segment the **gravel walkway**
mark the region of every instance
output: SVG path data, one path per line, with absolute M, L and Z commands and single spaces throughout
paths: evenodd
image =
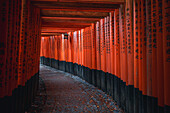
M 58 70 L 42 65 L 40 67 L 40 83 L 38 92 L 33 103 L 31 107 L 26 113 L 123 113 L 118 107 L 113 100 L 112 97 L 109 96 L 102 91 L 78 77 L 62 71 Z

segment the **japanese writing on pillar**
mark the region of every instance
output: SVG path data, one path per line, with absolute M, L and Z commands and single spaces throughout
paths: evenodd
M 121 52 L 125 53 L 125 52 L 126 48 L 125 50 L 126 46 L 126 38 L 125 34 L 126 36 L 125 31 L 125 21 L 124 23 L 125 19 L 125 16 L 124 5 L 122 7 L 121 13 L 122 27 L 122 32 L 123 42 L 123 46 L 122 47 L 123 51 Z
M 164 24 L 164 30 L 165 34 L 164 32 L 165 36 L 166 37 L 164 37 L 166 41 L 166 46 L 165 44 L 166 50 L 166 62 L 170 62 L 170 23 L 169 19 L 170 13 L 170 8 L 169 3 L 170 5 L 170 0 L 164 0 L 164 13 L 165 13 L 163 18 L 165 19 L 162 21 L 166 22 Z
M 136 33 L 135 31 L 135 36 L 136 46 L 135 44 L 136 48 L 135 52 L 137 53 L 135 57 L 137 59 L 139 59 L 138 51 L 139 51 L 138 45 L 139 47 L 138 42 L 139 39 L 138 34 L 139 36 L 138 31 L 138 26 L 139 28 L 138 23 L 139 23 L 138 20 L 138 11 L 139 13 L 138 8 L 140 4 L 138 6 L 138 1 L 136 1 L 135 4 L 135 29 Z
M 147 43 L 148 41 L 148 45 L 147 49 L 148 47 L 148 52 L 151 53 L 152 53 L 152 35 L 151 22 L 151 0 L 148 0 L 147 3 L 147 7 L 146 12 L 147 10 L 147 16 L 146 14 L 147 18 L 147 41 L 148 39 Z
M 126 11 L 126 21 L 127 27 L 126 25 L 127 29 L 126 27 L 127 31 L 127 47 L 128 53 L 130 53 L 131 55 L 132 51 L 132 29 L 131 31 L 132 27 L 131 22 L 131 15 L 132 17 L 131 12 L 130 6 L 127 6 Z
M 156 2 L 157 1 L 153 0 L 152 1 L 151 5 L 152 3 L 152 29 L 153 43 L 153 47 L 156 48 L 157 48 L 156 45 Z

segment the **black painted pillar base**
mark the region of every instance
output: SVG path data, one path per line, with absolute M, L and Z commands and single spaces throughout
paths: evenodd
M 74 69 L 73 64 L 74 63 L 70 62 L 70 73 L 73 74 L 74 74 Z
M 86 72 L 87 74 L 86 68 L 87 67 L 83 66 L 83 79 L 87 81 L 87 77 Z
M 38 83 L 39 75 L 38 73 L 36 74 L 28 80 L 25 84 L 25 86 L 18 86 L 18 88 L 14 89 L 11 96 L 5 96 L 5 97 L 0 99 L 0 112 L 5 113 L 24 113 L 24 111 L 30 107 L 31 103 L 33 100 L 38 88 Z
M 120 106 L 120 95 L 119 97 L 120 93 L 120 84 L 119 86 L 120 83 L 119 78 L 116 76 L 114 76 L 114 100 L 118 103 L 116 104 Z
M 84 66 L 80 65 L 80 76 L 83 80 L 83 67 Z
M 46 58 L 44 56 L 43 63 L 44 65 L 48 65 L 46 63 Z
M 70 62 L 65 62 L 65 71 L 68 72 L 69 72 L 69 64 L 68 63 Z
M 84 68 L 85 73 L 84 71 L 85 79 L 88 83 L 88 81 L 89 77 L 87 67 L 84 67 Z
M 97 86 L 100 90 L 101 88 L 101 71 L 97 70 L 96 72 L 97 82 Z
M 55 59 L 51 59 L 51 67 L 54 68 L 55 68 Z
M 5 97 L 0 99 L 0 111 L 3 113 L 11 113 L 12 111 L 11 107 L 12 105 L 11 101 L 9 100 L 12 100 L 12 96 L 5 96 Z
M 65 62 L 66 61 L 59 61 L 59 70 L 65 71 L 65 67 L 66 69 L 65 64 L 66 66 Z
M 145 113 L 143 112 L 147 113 L 147 95 L 142 95 L 142 92 L 140 90 L 139 95 L 139 113 Z
M 158 113 L 164 113 L 164 107 L 160 106 L 158 106 Z
M 46 64 L 47 62 L 47 66 L 51 66 L 51 59 L 50 58 L 46 58 L 47 60 Z
M 59 70 L 62 70 L 62 63 L 63 62 L 59 61 Z
M 71 62 L 68 62 L 68 72 L 71 73 Z
M 108 90 L 106 91 L 108 95 L 111 95 L 111 74 L 109 73 L 105 73 L 106 75 L 106 84 L 107 88 L 106 89 Z
M 44 64 L 44 57 L 41 57 L 41 62 L 39 63 Z
M 120 81 L 120 104 L 122 109 L 125 109 L 126 107 L 126 100 L 127 94 L 126 95 L 126 90 L 125 86 L 126 88 L 126 83 L 121 80 Z
M 77 64 L 77 76 L 80 77 L 80 66 L 81 65 Z
M 129 106 L 128 107 L 129 113 L 134 113 L 134 86 L 133 85 L 129 85 L 128 88 L 128 98 Z
M 87 67 L 87 71 L 88 81 L 91 85 L 92 83 L 92 70 L 91 69 Z
M 55 60 L 55 68 L 58 69 L 59 69 L 59 60 Z
M 106 77 L 105 72 L 101 71 L 100 75 L 101 73 L 101 88 L 105 93 L 107 90 L 107 81 Z
M 78 73 L 78 66 L 75 62 L 73 65 L 74 71 L 74 75 L 76 75 L 77 77 Z
M 170 113 L 170 106 L 165 106 L 164 108 L 164 112 L 166 113 Z
M 97 79 L 96 70 L 94 69 L 92 69 L 92 83 L 96 88 L 97 84 Z
M 85 79 L 85 68 L 86 67 L 82 66 L 82 79 L 86 80 Z
M 110 78 L 111 80 L 111 84 L 110 82 L 111 86 L 110 88 L 111 92 L 111 96 L 114 97 L 114 75 L 111 74 Z
M 139 113 L 139 96 L 140 92 L 139 94 L 139 90 L 140 89 L 136 88 L 134 90 L 134 113 Z
M 158 113 L 158 99 L 154 97 L 152 97 L 152 113 Z
M 148 113 L 152 113 L 152 97 L 151 96 L 147 96 L 147 111 Z
M 81 65 L 78 65 L 78 74 L 77 74 L 81 79 Z

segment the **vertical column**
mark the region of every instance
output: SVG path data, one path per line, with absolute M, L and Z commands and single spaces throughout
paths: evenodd
M 156 24 L 157 31 L 156 29 L 157 43 L 156 41 L 157 45 L 157 70 L 156 68 L 157 72 L 156 70 L 157 74 L 157 86 L 158 92 L 157 90 L 158 96 L 158 107 L 159 105 L 158 109 L 159 113 L 164 112 L 164 107 L 163 109 L 164 105 L 164 76 L 161 75 L 164 75 L 164 69 L 163 54 L 163 21 L 162 17 L 163 19 L 162 15 L 163 17 L 162 12 L 162 0 L 156 0 L 156 9 L 157 7 L 156 15 L 157 19 Z
M 114 68 L 114 11 L 110 12 L 110 45 L 111 57 L 110 55 L 111 59 L 110 63 L 111 61 L 111 75 L 112 73 L 111 78 L 111 94 L 114 98 L 114 75 L 115 77 Z
M 88 71 L 89 78 L 88 82 L 91 83 L 92 83 L 92 78 L 91 74 L 92 66 L 92 42 L 91 37 L 92 39 L 91 34 L 92 26 L 91 26 L 89 27 L 88 28 L 88 53 L 86 54 L 90 55 L 88 57 L 88 69 L 87 67 Z
M 156 32 L 157 32 L 156 29 L 157 31 L 156 26 L 156 20 L 157 22 L 156 17 L 156 0 L 151 0 L 151 31 L 152 35 L 151 33 L 152 39 L 152 101 L 151 99 L 152 103 L 152 112 L 155 113 L 158 111 L 157 107 L 158 109 L 157 103 L 158 105 L 157 98 L 157 72 L 155 71 L 157 68 L 157 47 Z
M 126 91 L 126 84 L 127 68 L 127 46 L 126 41 L 127 43 L 126 36 L 126 31 L 125 16 L 125 5 L 121 5 L 119 11 L 120 9 L 119 13 L 120 17 L 119 15 L 119 24 L 120 28 L 119 26 L 120 42 L 120 72 L 121 70 L 120 75 L 121 80 L 120 83 L 120 87 L 121 87 L 120 91 L 121 93 L 120 92 L 121 96 L 121 105 L 123 109 L 127 108 L 125 107 L 126 103 L 126 96 L 127 98 Z
M 115 41 L 114 45 L 115 43 L 114 51 L 115 55 L 114 53 L 115 58 L 114 60 L 115 64 L 114 62 L 115 66 L 114 64 L 115 71 L 115 74 L 116 76 L 114 80 L 114 89 L 115 89 L 114 93 L 115 99 L 118 105 L 120 105 L 120 45 L 119 30 L 119 9 L 115 9 L 114 16 L 114 43 Z
M 110 88 L 111 86 L 111 76 L 110 78 L 111 74 L 111 58 L 110 43 L 110 16 L 107 16 L 106 19 L 106 35 L 105 39 L 106 51 L 106 78 L 107 82 L 106 80 L 107 84 L 107 92 L 110 96 L 111 92 Z
M 9 6 L 9 1 L 7 0 L 1 0 L 0 3 L 0 12 L 1 10 L 0 17 L 0 26 L 1 24 L 0 31 L 0 36 L 1 34 L 0 43 L 0 60 L 1 58 L 0 63 L 0 89 L 1 93 L 0 94 L 0 98 L 2 98 L 7 95 L 6 90 L 8 88 L 6 84 L 4 83 L 7 83 L 7 76 L 9 75 L 6 75 L 6 69 L 7 71 L 6 64 L 7 66 L 6 62 L 7 64 L 7 50 L 8 44 L 7 46 L 8 41 L 7 43 L 8 37 L 8 17 L 9 19 L 8 15 L 9 9 L 8 4 Z
M 12 63 L 13 57 L 12 58 L 13 47 L 12 49 L 13 45 L 13 41 L 14 39 L 12 38 L 13 26 L 13 3 L 14 5 L 13 0 L 10 2 L 9 3 L 9 7 L 8 18 L 9 16 L 8 20 L 8 24 L 9 22 L 8 27 L 8 37 L 7 46 L 8 44 L 7 51 L 7 63 L 6 61 L 7 67 L 5 68 L 9 69 L 7 71 L 7 78 L 8 76 L 7 81 L 8 86 L 7 89 L 7 93 L 8 95 L 6 96 L 12 96 L 12 86 L 13 88 L 12 82 L 13 84 L 12 77 L 13 76 L 12 71 L 13 70 L 12 67 L 13 67 Z
M 141 15 L 140 19 L 141 17 L 140 22 L 140 33 L 141 31 L 140 36 L 140 40 L 141 44 L 140 42 L 141 45 L 139 45 L 143 48 L 140 49 L 140 60 L 141 58 L 140 62 L 142 62 L 142 69 L 140 69 L 140 73 L 142 73 L 142 83 L 141 82 L 140 85 L 140 90 L 142 89 L 142 93 L 143 95 L 147 95 L 147 81 L 146 66 L 147 68 L 146 64 L 147 60 L 146 62 L 146 42 L 147 44 L 146 39 L 146 7 L 145 3 L 146 5 L 145 1 L 143 1 L 141 0 L 139 5 L 141 5 L 140 11 L 141 12 L 137 13 Z M 142 88 L 141 88 L 141 84 L 142 84 Z
M 101 60 L 100 56 L 101 58 L 100 54 L 100 50 L 101 52 L 100 47 L 100 22 L 97 22 L 96 25 L 96 52 L 97 66 L 97 84 L 98 88 L 101 88 L 101 84 L 100 86 L 101 82 L 101 81 L 100 77 L 101 79 L 100 75 L 101 66 L 101 62 L 100 58 Z
M 131 0 L 126 0 L 126 23 L 127 39 L 127 53 L 128 63 L 127 61 L 128 65 L 127 64 L 128 68 L 128 86 L 129 84 L 128 89 L 128 98 L 129 98 L 128 100 L 129 104 L 128 111 L 131 111 L 133 113 L 134 111 L 134 106 L 133 108 L 134 104 L 133 90 L 134 80 L 134 51 L 133 53 L 134 49 L 134 45 L 133 30 L 133 12 L 132 14 L 133 10 L 133 1 Z
M 96 79 L 97 75 L 96 77 L 97 62 L 97 58 L 96 60 L 97 57 L 96 54 L 97 56 L 96 49 L 96 24 L 93 23 L 92 25 L 91 34 L 92 50 L 92 84 L 95 86 L 97 86 L 97 80 L 96 82 L 97 78 Z
M 162 12 L 163 16 L 163 53 L 164 59 L 163 57 L 164 65 L 164 96 L 165 112 L 168 113 L 170 109 L 170 98 L 169 94 L 170 96 L 169 84 L 170 78 L 169 73 L 170 75 L 170 68 L 169 70 L 170 64 L 170 38 L 169 40 L 170 34 L 169 28 L 170 26 L 169 16 L 170 14 L 170 1 L 168 0 L 163 0 L 162 3 L 163 1 L 162 5 L 163 13 Z
M 134 86 L 135 88 L 139 88 L 139 60 L 140 62 L 139 58 L 140 60 L 139 56 L 140 52 L 139 48 L 141 47 L 139 47 L 140 43 L 139 45 L 140 39 L 140 12 L 139 8 L 140 10 L 140 5 L 139 0 L 135 0 L 134 5 L 134 13 L 133 11 L 134 17 L 134 29 L 133 27 L 134 31 Z
M 151 21 L 151 0 L 146 0 L 146 24 L 147 30 L 146 28 L 147 34 L 146 33 L 147 39 L 147 93 L 148 97 L 147 102 L 147 112 L 151 112 L 151 108 L 152 104 L 151 102 L 152 90 L 152 80 L 153 82 L 152 77 L 152 45 L 153 47 L 152 42 L 152 36 Z
M 106 68 L 106 55 L 105 40 L 105 28 L 104 28 L 106 24 L 105 23 L 104 19 L 101 19 L 100 22 L 100 47 L 101 61 L 101 89 L 104 91 L 106 91 L 106 86 L 107 88 L 106 83 L 106 78 L 105 74 Z
M 142 89 L 142 94 L 140 92 L 140 111 L 145 112 L 147 112 L 147 97 L 146 99 L 147 95 L 147 55 L 146 57 L 147 50 L 147 46 L 146 31 L 146 1 L 140 0 L 140 2 L 139 2 L 141 7 L 140 10 L 141 11 L 137 14 L 141 15 L 140 18 L 141 18 L 140 21 L 140 47 L 139 45 L 140 49 L 140 64 L 139 73 L 142 74 L 140 78 L 141 78 L 143 79 L 139 81 L 139 86 L 140 84 L 139 88 L 141 92 Z M 144 95 L 142 97 L 141 99 L 141 95 Z M 142 63 L 142 68 L 141 66 Z M 142 88 L 141 86 L 142 84 Z

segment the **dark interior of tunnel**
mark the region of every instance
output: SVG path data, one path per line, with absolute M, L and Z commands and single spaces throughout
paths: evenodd
M 169 22 L 170 0 L 0 0 L 0 86 L 0 112 L 5 113 L 23 113 L 30 109 L 41 87 L 39 81 L 46 82 L 44 74 L 40 67 L 46 71 L 56 69 L 58 72 L 51 71 L 53 74 L 66 72 L 64 76 L 68 73 L 85 81 L 89 84 L 100 90 L 113 99 L 116 105 L 122 110 L 118 112 L 133 113 L 170 113 L 170 92 L 169 88 L 170 74 L 170 39 Z M 105 110 L 105 112 L 114 112 Z M 103 112 L 99 110 L 98 112 Z

